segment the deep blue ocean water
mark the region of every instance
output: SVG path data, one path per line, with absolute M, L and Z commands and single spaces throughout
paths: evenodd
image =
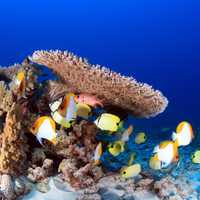
M 87 58 L 91 64 L 99 64 L 110 68 L 125 75 L 132 76 L 139 81 L 148 83 L 156 89 L 160 89 L 169 100 L 169 105 L 166 111 L 156 118 L 140 120 L 131 118 L 131 122 L 135 125 L 137 130 L 146 130 L 150 138 L 157 138 L 147 142 L 148 147 L 141 147 L 141 156 L 149 157 L 158 140 L 170 139 L 172 131 L 180 121 L 187 120 L 193 124 L 195 132 L 200 125 L 200 11 L 200 1 L 196 0 L 114 0 L 0 0 L 0 66 L 7 66 L 19 62 L 34 51 L 39 49 L 43 49 L 47 50 L 52 49 L 69 50 L 76 54 Z M 195 174 L 198 170 L 191 164 L 190 155 L 196 148 L 200 148 L 199 135 L 192 145 L 181 149 L 181 156 L 182 161 L 180 167 L 183 171 L 178 169 L 179 173 L 185 173 L 188 179 L 195 178 L 199 181 L 198 187 L 200 187 L 200 177 Z M 164 132 L 160 132 L 163 127 L 170 127 L 170 131 Z M 187 170 L 189 165 L 195 169 Z M 149 162 L 144 162 L 142 166 L 146 166 Z
M 41 49 L 58 49 L 71 51 L 78 55 L 88 58 L 91 63 L 104 65 L 124 74 L 133 76 L 137 80 L 151 84 L 155 88 L 161 90 L 169 99 L 169 106 L 165 112 L 160 116 L 150 120 L 135 120 L 142 126 L 149 126 L 160 127 L 175 126 L 179 121 L 186 120 L 190 121 L 196 128 L 200 123 L 199 114 L 200 110 L 200 39 L 200 2 L 196 1 L 176 0 L 178 1 L 166 0 L 157 0 L 153 1 L 143 0 L 138 1 L 132 0 L 56 0 L 22 0 L 18 1 L 10 0 L 0 0 L 0 64 L 3 66 L 10 65 L 17 62 L 21 62 L 26 56 L 31 54 L 34 50 Z

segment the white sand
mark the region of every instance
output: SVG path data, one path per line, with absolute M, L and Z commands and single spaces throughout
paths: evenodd
M 54 184 L 52 178 L 49 183 L 49 185 L 51 189 L 50 191 L 46 193 L 42 193 L 38 191 L 35 189 L 34 189 L 27 195 L 22 199 L 25 200 L 75 200 L 77 196 L 77 194 L 72 192 L 68 192 L 57 189 Z

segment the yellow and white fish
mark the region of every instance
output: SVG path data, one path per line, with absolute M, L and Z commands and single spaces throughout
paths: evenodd
M 94 154 L 93 161 L 94 159 L 94 165 L 99 165 L 100 163 L 100 159 L 103 152 L 102 144 L 100 141 L 96 148 Z
M 126 142 L 130 139 L 129 138 L 133 131 L 133 127 L 131 124 L 123 133 L 121 139 L 122 141 Z
M 94 122 L 98 128 L 105 131 L 109 131 L 110 133 L 115 132 L 116 132 L 121 124 L 120 125 L 121 121 L 120 118 L 118 116 L 108 113 L 104 113 L 100 115 Z
M 133 131 L 133 127 L 131 124 L 123 133 L 120 140 L 116 141 L 115 142 L 108 145 L 108 150 L 113 156 L 117 156 L 124 151 L 124 147 L 126 142 L 128 141 L 130 136 Z
M 19 91 L 20 96 L 23 96 L 25 92 L 26 80 L 26 78 L 25 71 L 19 71 L 17 74 L 16 78 L 14 79 L 14 83 L 17 87 L 18 93 Z
M 155 154 L 154 156 L 154 160 L 151 161 L 158 162 L 160 161 L 161 166 L 159 167 L 164 168 L 165 168 L 169 166 L 171 163 L 176 162 L 180 159 L 179 158 L 178 147 L 176 143 L 172 141 L 164 141 L 155 147 L 153 153 Z
M 108 145 L 108 149 L 109 153 L 113 155 L 113 156 L 117 156 L 124 151 L 124 147 L 125 143 L 124 142 L 119 140 L 120 141 L 117 141 Z
M 59 99 L 49 104 L 50 110 L 53 112 L 57 111 L 62 102 L 62 98 L 59 98 Z
M 78 103 L 77 106 L 77 116 L 81 117 L 85 119 L 88 119 L 90 116 L 92 112 L 92 111 L 91 107 L 84 103 Z
M 143 132 L 141 132 L 137 134 L 135 138 L 135 143 L 137 144 L 141 144 L 146 142 L 147 138 L 146 134 Z
M 139 175 L 141 171 L 141 165 L 139 164 L 134 164 L 132 165 L 127 167 L 123 167 L 120 172 L 121 176 L 126 179 L 129 178 L 135 177 Z
M 196 150 L 191 156 L 191 159 L 193 163 L 200 164 L 200 150 Z
M 178 125 L 176 129 L 176 134 L 175 131 L 172 135 L 172 140 L 176 142 L 177 142 L 178 146 L 185 146 L 189 145 L 194 137 L 193 129 L 190 123 L 189 123 L 185 121 L 182 122 Z
M 40 143 L 41 145 L 42 143 L 42 139 L 45 139 L 49 141 L 55 145 L 57 141 L 56 140 L 57 135 L 56 131 L 56 127 L 55 123 L 51 117 L 46 116 L 42 116 L 37 119 L 31 128 L 31 132 L 35 135 Z
M 152 156 L 151 157 L 149 161 L 149 164 L 150 168 L 154 169 L 155 170 L 161 170 L 161 162 L 158 157 L 158 154 L 157 153 Z
M 68 93 L 64 98 L 59 106 L 56 111 L 52 112 L 52 116 L 56 123 L 57 123 L 66 128 L 70 128 L 71 126 L 71 125 L 76 118 L 77 116 L 77 110 L 76 99 L 75 101 L 76 96 L 72 93 Z M 54 105 L 54 110 L 56 107 L 54 103 Z M 58 103 L 59 105 L 59 102 Z

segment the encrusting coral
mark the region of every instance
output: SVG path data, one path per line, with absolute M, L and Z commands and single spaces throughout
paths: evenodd
M 73 91 L 75 93 L 86 93 L 90 94 L 95 95 L 100 99 L 104 100 L 104 105 L 113 105 L 124 109 L 128 111 L 135 116 L 140 117 L 147 117 L 155 116 L 160 113 L 164 111 L 168 103 L 167 99 L 157 89 L 156 91 L 150 86 L 146 84 L 137 82 L 136 80 L 131 77 L 127 77 L 123 76 L 118 73 L 114 72 L 107 68 L 103 67 L 90 65 L 85 59 L 79 58 L 72 54 L 73 53 L 58 51 L 35 51 L 30 59 L 34 62 L 46 66 L 54 71 L 66 85 L 66 87 L 69 92 Z

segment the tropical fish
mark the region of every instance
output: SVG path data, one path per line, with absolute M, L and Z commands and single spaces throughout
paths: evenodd
M 112 114 L 106 113 L 104 113 L 96 119 L 94 123 L 96 124 L 98 128 L 104 131 L 108 131 L 112 133 L 117 131 L 120 125 L 121 125 L 120 118 L 117 116 Z
M 117 156 L 124 151 L 124 145 L 125 143 L 124 142 L 119 140 L 120 141 L 117 141 L 108 145 L 108 150 L 110 153 L 111 154 L 114 156 Z
M 122 141 L 127 142 L 128 141 L 130 136 L 133 131 L 133 127 L 131 124 L 123 133 L 121 139 Z
M 161 162 L 158 157 L 158 154 L 157 153 L 152 156 L 151 157 L 149 161 L 149 165 L 150 167 L 151 168 L 155 170 L 160 170 L 161 168 Z
M 88 119 L 91 114 L 92 110 L 87 104 L 82 103 L 78 103 L 77 106 L 77 116 L 81 117 L 85 119 Z
M 129 137 L 133 131 L 133 127 L 131 124 L 123 133 L 120 140 L 115 141 L 115 142 L 108 145 L 108 150 L 113 156 L 117 156 L 124 151 L 125 147 L 125 141 L 126 143 L 129 139 Z
M 191 124 L 187 123 L 189 122 L 184 121 L 182 122 L 177 126 L 176 133 L 174 132 L 172 135 L 172 140 L 177 142 L 178 146 L 185 146 L 189 145 L 194 137 L 193 129 L 192 128 Z
M 62 102 L 62 98 L 59 98 L 59 99 L 49 104 L 50 109 L 53 113 L 54 111 L 55 113 L 56 109 L 57 111 Z
M 177 146 L 176 142 L 170 141 L 164 141 L 155 147 L 153 153 L 155 154 L 153 160 L 150 161 L 155 162 L 157 162 L 156 167 L 159 161 L 161 162 L 161 168 L 165 168 L 169 166 L 171 163 L 176 162 L 179 160 L 178 146 Z M 152 165 L 153 167 L 153 164 Z
M 128 166 L 130 166 L 134 163 L 133 162 L 136 158 L 136 153 L 134 152 L 133 151 L 130 155 L 129 161 L 128 162 Z
M 14 84 L 17 86 L 19 94 L 21 95 L 19 96 L 23 96 L 25 92 L 25 88 L 26 82 L 25 72 L 23 71 L 19 71 L 17 74 L 17 75 L 14 81 Z
M 120 173 L 122 177 L 127 179 L 128 178 L 136 177 L 141 171 L 141 165 L 139 164 L 133 164 L 133 165 L 126 167 L 124 167 L 122 168 Z
M 200 150 L 196 150 L 191 156 L 191 159 L 193 163 L 197 163 L 200 164 Z
M 35 135 L 38 141 L 42 144 L 42 139 L 46 139 L 55 145 L 56 143 L 56 139 L 57 135 L 56 131 L 56 127 L 55 123 L 51 117 L 46 116 L 42 116 L 37 119 L 31 128 L 31 132 Z
M 101 100 L 100 100 L 95 96 L 88 94 L 79 94 L 78 96 L 77 94 L 77 99 L 78 103 L 83 103 L 88 105 L 92 107 L 96 107 L 98 106 L 103 107 L 103 104 Z
M 94 161 L 94 165 L 99 165 L 100 163 L 100 159 L 103 152 L 102 145 L 102 144 L 100 141 L 96 148 L 94 154 L 94 159 L 93 157 Z
M 56 111 L 52 112 L 51 114 L 56 123 L 57 123 L 66 128 L 70 128 L 74 120 L 76 119 L 77 115 L 77 106 L 75 100 L 76 98 L 74 94 L 72 93 L 68 93 L 64 98 L 59 106 Z
M 136 144 L 140 144 L 144 143 L 147 139 L 147 137 L 145 133 L 143 132 L 141 132 L 137 134 L 135 138 L 135 142 Z

